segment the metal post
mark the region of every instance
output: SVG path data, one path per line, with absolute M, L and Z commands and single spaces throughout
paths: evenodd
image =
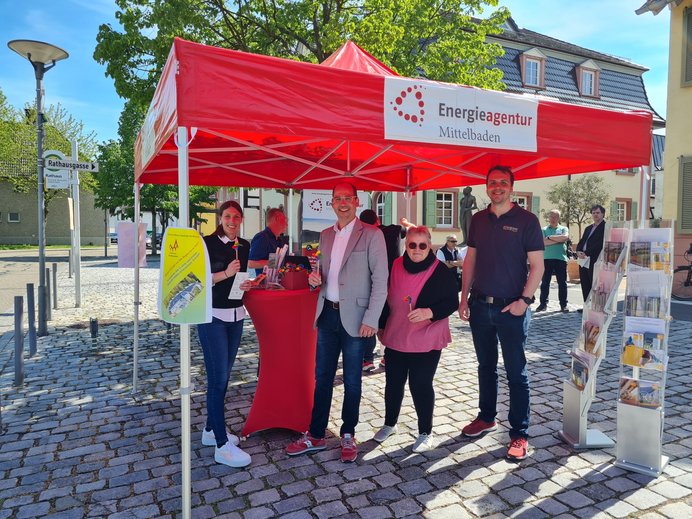
M 39 261 L 39 285 L 38 289 L 39 299 L 38 311 L 39 331 L 39 336 L 43 336 L 47 335 L 47 323 L 49 311 L 49 299 L 46 299 L 47 287 L 46 288 L 45 249 L 45 207 L 44 192 L 45 188 L 44 179 L 43 142 L 44 137 L 43 122 L 43 83 L 44 65 L 39 63 L 33 64 L 35 72 L 36 81 L 37 156 L 38 160 L 38 217 Z
M 36 352 L 37 343 L 36 336 L 35 311 L 34 284 L 29 282 L 27 285 L 27 308 L 28 326 L 29 348 L 29 357 L 32 357 Z
M 45 279 L 44 277 L 46 283 L 45 288 L 45 298 L 44 302 L 46 314 L 46 320 L 52 320 L 51 305 L 51 298 L 50 275 L 50 270 L 47 266 L 45 269 Z
M 52 263 L 52 287 L 53 305 L 53 309 L 58 309 L 58 305 L 57 282 L 57 263 Z
M 15 296 L 14 301 L 14 327 L 15 349 L 14 355 L 15 357 L 15 372 L 14 385 L 18 387 L 22 386 L 24 381 L 23 339 L 24 337 L 22 328 L 23 320 L 23 300 L 22 296 Z
M 75 169 L 72 173 L 73 181 L 72 186 L 72 195 L 74 202 L 74 232 L 75 240 L 73 249 L 75 284 L 75 307 L 80 309 L 81 305 L 81 227 L 80 204 L 80 187 L 79 172 Z M 76 140 L 72 140 L 72 157 L 74 161 L 78 161 L 78 144 Z

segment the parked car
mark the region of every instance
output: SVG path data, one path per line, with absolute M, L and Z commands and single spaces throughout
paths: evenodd
M 109 233 L 109 240 L 111 244 L 117 244 L 118 242 L 118 237 L 117 233 Z

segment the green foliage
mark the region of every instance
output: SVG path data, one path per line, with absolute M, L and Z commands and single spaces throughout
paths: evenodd
M 119 215 L 125 218 L 132 219 L 134 215 L 134 145 L 137 133 L 144 119 L 145 111 L 135 102 L 127 101 L 119 120 L 119 141 L 112 140 L 100 145 L 98 153 L 99 173 L 94 176 L 96 180 L 94 190 L 96 207 L 107 210 L 113 215 Z M 178 216 L 178 190 L 176 186 L 166 185 L 142 185 L 140 191 L 140 207 L 142 212 L 149 212 L 158 217 L 163 228 L 167 226 L 170 216 Z M 190 186 L 190 214 L 192 219 L 198 218 L 199 213 L 204 212 L 202 205 L 210 201 L 217 188 L 210 187 Z
M 431 79 L 504 90 L 501 70 L 490 68 L 503 51 L 500 45 L 485 43 L 486 34 L 498 34 L 509 13 L 503 6 L 480 20 L 487 7 L 497 7 L 498 0 L 173 0 L 163 2 L 156 0 L 116 0 L 117 8 L 116 17 L 124 29 L 120 32 L 107 24 L 100 25 L 94 57 L 96 61 L 106 66 L 106 74 L 113 78 L 118 95 L 146 107 L 152 97 L 175 36 L 202 43 L 238 50 L 319 63 L 323 61 L 349 38 L 403 75 L 414 76 L 422 74 Z
M 602 176 L 592 174 L 590 175 L 579 175 L 573 180 L 570 175 L 566 181 L 554 185 L 545 193 L 548 199 L 561 213 L 561 220 L 568 227 L 572 224 L 577 224 L 581 235 L 582 225 L 590 220 L 590 208 L 597 203 L 605 207 L 609 197 L 610 187 Z M 545 212 L 547 217 L 547 209 Z

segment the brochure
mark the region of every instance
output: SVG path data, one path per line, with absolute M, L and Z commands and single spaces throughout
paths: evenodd
M 573 357 L 572 361 L 571 378 L 570 376 L 571 381 L 579 390 L 583 390 L 588 380 L 589 374 L 589 367 L 583 363 L 575 357 Z
M 626 377 L 622 377 L 620 380 L 619 389 L 619 398 L 621 402 L 637 405 L 639 404 L 638 380 Z
M 661 404 L 661 385 L 658 383 L 645 380 L 638 380 L 638 404 L 647 407 L 659 407 Z

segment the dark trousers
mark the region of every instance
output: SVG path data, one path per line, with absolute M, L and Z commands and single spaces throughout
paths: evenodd
M 359 410 L 361 395 L 361 382 L 364 342 L 363 338 L 350 336 L 341 323 L 339 311 L 326 304 L 317 322 L 318 331 L 316 355 L 314 400 L 309 432 L 315 438 L 324 438 L 328 423 L 333 393 L 333 388 L 339 357 L 343 356 L 343 372 L 344 398 L 341 415 L 342 423 L 340 434 L 354 434 L 359 417 Z
M 433 385 L 433 380 L 441 354 L 441 350 L 434 350 L 422 353 L 406 353 L 387 348 L 385 349 L 386 375 L 385 400 L 385 425 L 393 426 L 397 423 L 404 395 L 405 385 L 408 377 L 409 387 L 418 419 L 419 434 L 430 434 L 432 430 L 432 424 L 435 396 Z
M 225 418 L 224 412 L 225 406 L 225 398 L 232 369 L 238 351 L 243 329 L 243 320 L 232 322 L 226 322 L 214 317 L 212 323 L 198 324 L 198 331 L 199 339 L 203 352 L 207 376 L 207 413 L 206 430 L 212 429 L 219 448 L 227 442 Z
M 567 277 L 566 262 L 558 259 L 545 259 L 544 261 L 545 269 L 540 288 L 540 303 L 545 305 L 548 301 L 550 282 L 554 273 L 558 286 L 558 295 L 560 306 L 563 307 L 567 306 Z
M 593 265 L 588 268 L 579 267 L 580 281 L 583 296 L 583 300 L 586 301 L 590 292 L 592 287 L 593 277 Z
M 509 412 L 510 438 L 528 437 L 530 409 L 530 392 L 527 365 L 524 349 L 527 337 L 531 313 L 529 308 L 523 316 L 514 316 L 509 311 L 502 312 L 502 306 L 488 304 L 473 298 L 469 304 L 471 330 L 478 362 L 479 398 L 479 411 L 478 418 L 486 422 L 494 422 L 497 412 L 498 382 L 498 341 L 501 348 L 509 391 Z
M 377 341 L 376 336 L 369 337 L 363 338 L 364 344 L 364 352 L 363 361 L 373 363 L 374 361 L 374 352 L 376 347 Z

